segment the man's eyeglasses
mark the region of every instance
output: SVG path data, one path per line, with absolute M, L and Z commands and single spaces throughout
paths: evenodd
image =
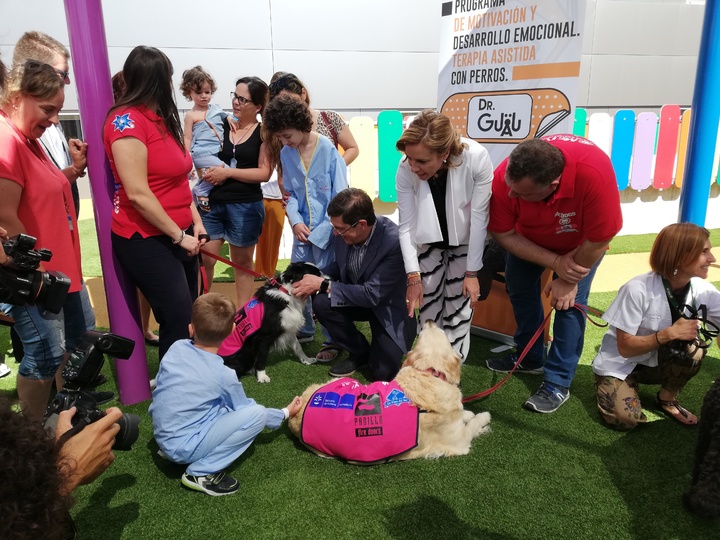
M 251 100 L 246 98 L 242 96 L 237 95 L 236 93 L 231 91 L 231 100 L 233 101 L 237 101 L 239 104 L 244 105 L 252 102 Z
M 58 74 L 59 77 L 65 81 L 65 80 L 69 78 L 70 72 L 68 71 L 64 71 L 53 67 L 54 71 Z
M 342 237 L 348 232 L 359 224 L 359 220 L 354 223 L 342 231 L 339 231 L 337 228 L 333 227 L 333 228 L 337 233 L 338 235 Z

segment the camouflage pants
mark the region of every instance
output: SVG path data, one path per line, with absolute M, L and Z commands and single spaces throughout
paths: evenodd
M 613 428 L 620 430 L 630 430 L 647 420 L 642 408 L 638 393 L 639 384 L 656 384 L 676 397 L 690 379 L 699 372 L 706 349 L 701 349 L 692 358 L 669 351 L 662 350 L 658 356 L 658 366 L 652 367 L 638 364 L 625 380 L 609 376 L 594 375 L 597 395 L 597 406 L 604 421 Z

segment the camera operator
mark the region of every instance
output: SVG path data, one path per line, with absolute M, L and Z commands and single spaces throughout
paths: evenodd
M 112 448 L 115 436 L 120 428 L 116 422 L 121 418 L 121 411 L 116 408 L 107 409 L 105 417 L 89 425 L 71 437 L 63 441 L 63 436 L 71 427 L 71 419 L 75 412 L 74 408 L 60 413 L 55 439 L 38 423 L 24 414 L 13 411 L 10 400 L 0 397 L 0 473 L 4 481 L 0 484 L 0 537 L 7 540 L 38 538 L 62 540 L 75 537 L 74 530 L 68 511 L 72 504 L 71 493 L 78 485 L 90 483 L 109 467 L 114 459 Z
M 69 182 L 44 153 L 37 140 L 50 125 L 57 124 L 64 99 L 64 82 L 52 66 L 39 62 L 29 61 L 13 67 L 0 98 L 0 145 L 3 149 L 0 159 L 0 224 L 10 236 L 25 233 L 37 238 L 37 246 L 52 251 L 52 260 L 42 263 L 37 270 L 62 272 L 71 280 L 70 288 L 59 314 L 48 313 L 41 306 L 0 304 L 0 309 L 15 320 L 15 328 L 23 344 L 24 354 L 18 373 L 17 390 L 26 414 L 32 419 L 40 421 L 47 406 L 54 376 L 58 374 L 58 388 L 62 388 L 62 380 L 58 371 L 65 354 L 76 346 L 84 332 L 94 327 L 94 317 L 86 295 L 81 294 L 82 282 L 76 215 Z

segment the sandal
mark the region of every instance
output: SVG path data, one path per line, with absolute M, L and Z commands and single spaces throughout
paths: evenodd
M 680 405 L 677 400 L 666 401 L 659 398 L 659 391 L 656 397 L 657 404 L 663 412 L 678 422 L 684 425 L 691 426 L 697 425 L 698 421 L 697 417 L 692 413 Z M 669 408 L 674 408 L 676 412 L 674 412 Z
M 315 358 L 317 362 L 324 363 L 329 362 L 336 359 L 340 353 L 342 349 L 335 344 L 331 343 L 324 343 L 321 348 L 318 352 Z M 328 353 L 326 357 L 322 358 L 318 357 L 322 353 Z

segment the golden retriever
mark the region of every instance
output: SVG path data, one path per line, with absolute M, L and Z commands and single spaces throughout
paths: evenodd
M 409 450 L 375 463 L 422 458 L 434 459 L 445 456 L 465 455 L 469 452 L 472 440 L 479 435 L 489 433 L 491 417 L 488 412 L 476 414 L 463 408 L 461 392 L 458 387 L 461 371 L 461 360 L 452 348 L 444 332 L 431 321 L 427 321 L 414 347 L 409 353 L 395 380 L 407 399 L 420 410 L 418 427 L 417 446 Z M 301 411 L 288 422 L 292 433 L 305 444 L 302 438 L 302 423 L 306 407 L 316 391 L 324 386 L 315 384 L 307 388 L 301 397 L 303 403 Z M 307 445 L 313 452 L 322 457 L 335 457 L 346 458 L 346 456 L 331 456 Z

